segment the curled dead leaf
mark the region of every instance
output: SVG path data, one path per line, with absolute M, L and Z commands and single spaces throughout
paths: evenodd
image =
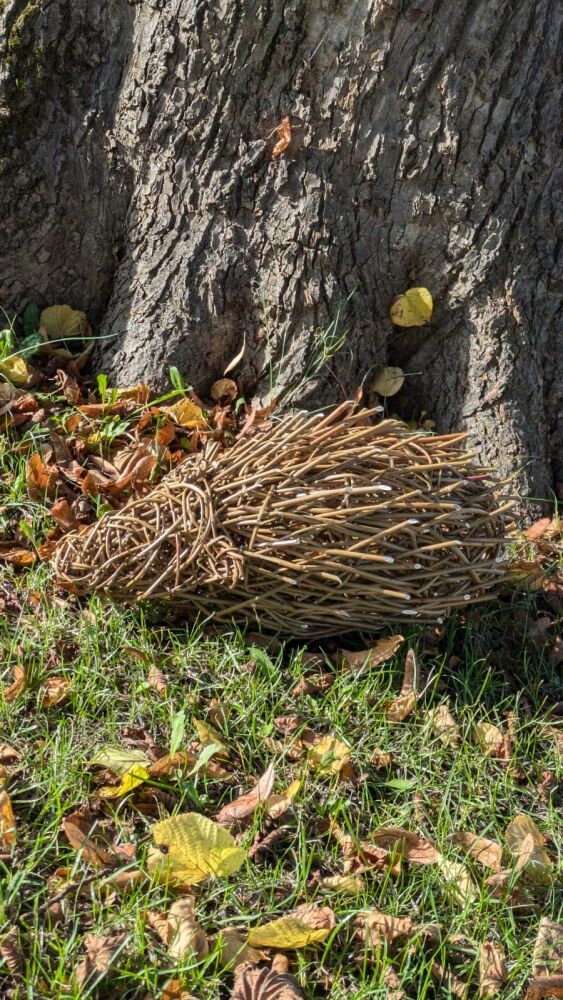
M 4 767 L 0 765 L 0 846 L 9 849 L 13 847 L 16 841 L 16 821 L 11 801 L 6 786 L 6 772 Z
M 13 683 L 3 689 L 3 698 L 6 703 L 11 703 L 27 688 L 27 676 L 25 668 L 22 665 L 16 664 L 13 669 Z
M 231 1000 L 304 1000 L 304 995 L 294 977 L 286 971 L 278 971 L 273 967 L 269 969 L 258 969 L 252 965 L 241 965 L 237 970 Z
M 458 724 L 451 713 L 447 703 L 444 702 L 429 712 L 429 716 L 432 729 L 443 743 L 455 749 L 459 744 L 461 736 Z
M 251 790 L 223 807 L 215 818 L 218 823 L 227 826 L 248 818 L 261 806 L 265 806 L 272 790 L 275 777 L 274 767 L 272 763 Z
M 404 637 L 398 634 L 380 639 L 370 649 L 359 651 L 353 651 L 341 650 L 343 665 L 358 675 L 376 667 L 380 665 L 393 657 L 404 641 Z
M 502 847 L 496 842 L 469 832 L 460 832 L 453 834 L 451 838 L 452 842 L 460 846 L 473 858 L 481 864 L 495 872 L 500 872 L 502 865 Z
M 81 990 L 89 987 L 102 976 L 108 973 L 116 963 L 119 956 L 122 952 L 128 939 L 127 935 L 123 933 L 109 935 L 87 934 L 83 942 L 86 949 L 87 955 L 75 970 L 74 977 L 77 984 Z
M 412 713 L 417 701 L 419 685 L 419 671 L 418 660 L 414 649 L 410 648 L 406 654 L 404 677 L 400 693 L 398 697 L 388 704 L 386 714 L 389 721 L 398 722 L 403 721 Z
M 206 957 L 210 951 L 208 937 L 197 920 L 195 912 L 195 901 L 193 896 L 187 895 L 174 901 L 166 915 L 149 911 L 146 916 L 148 921 L 166 946 L 171 957 L 181 962 L 194 955 L 199 961 Z
M 481 947 L 480 954 L 479 977 L 479 996 L 484 998 L 497 996 L 501 992 L 508 978 L 508 970 L 506 965 L 504 949 L 489 942 L 485 942 Z
M 11 975 L 18 978 L 24 972 L 25 962 L 20 940 L 20 934 L 18 928 L 14 926 L 7 926 L 0 934 L 0 955 L 6 964 Z
M 546 841 L 533 820 L 528 815 L 518 815 L 508 825 L 505 832 L 506 840 L 511 852 L 516 860 L 515 871 L 521 871 L 525 878 L 532 883 L 544 886 L 549 886 L 553 878 L 553 865 L 544 847 Z
M 410 917 L 398 917 L 385 914 L 375 909 L 370 909 L 359 916 L 360 929 L 359 936 L 369 947 L 379 949 L 385 944 L 393 950 L 397 944 L 406 942 L 413 934 L 414 924 Z
M 236 968 L 243 963 L 248 963 L 255 965 L 267 958 L 265 953 L 248 945 L 247 937 L 234 927 L 225 927 L 210 941 L 217 946 L 221 966 Z
M 48 708 L 59 704 L 68 699 L 72 688 L 72 682 L 67 678 L 60 676 L 49 676 L 41 687 L 39 691 L 40 704 L 42 708 Z
M 225 404 L 233 402 L 238 397 L 238 389 L 237 385 L 232 379 L 226 378 L 221 378 L 213 383 L 210 390 L 211 397 L 216 401 Z
M 164 698 L 167 694 L 167 686 L 168 682 L 166 676 L 155 664 L 151 664 L 147 677 L 147 685 L 160 696 Z
M 412 864 L 434 864 L 442 862 L 442 854 L 432 842 L 412 832 L 398 828 L 379 828 L 369 837 L 375 846 L 381 848 L 393 856 L 407 861 Z

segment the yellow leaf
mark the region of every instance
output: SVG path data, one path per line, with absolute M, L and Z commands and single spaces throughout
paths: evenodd
M 341 774 L 345 777 L 351 774 L 353 770 L 350 758 L 351 748 L 347 743 L 330 736 L 316 738 L 309 750 L 309 759 L 312 767 L 320 771 L 331 771 L 337 774 Z
M 147 770 L 139 764 L 133 764 L 129 770 L 122 774 L 120 784 L 116 786 L 105 786 L 100 789 L 99 794 L 102 799 L 111 799 L 123 797 L 131 792 L 135 788 L 149 779 L 149 774 Z
M 218 877 L 230 875 L 237 871 L 244 862 L 246 854 L 236 843 L 233 837 L 225 828 L 203 816 L 195 813 L 187 813 L 164 820 L 154 825 L 152 831 L 156 845 L 168 849 L 165 855 L 156 848 L 151 848 L 148 858 L 149 870 L 154 873 L 167 876 L 171 881 L 191 886 L 212 876 Z
M 348 895 L 356 895 L 365 890 L 365 884 L 360 876 L 351 874 L 340 874 L 342 875 L 328 876 L 320 879 L 319 885 L 321 889 L 337 892 L 342 892 Z
M 5 787 L 5 769 L 0 766 L 0 844 L 10 849 L 15 843 L 16 839 L 16 823 L 11 801 Z
M 39 326 L 43 328 L 49 340 L 56 340 L 70 338 L 76 336 L 86 337 L 90 330 L 89 324 L 85 314 L 66 305 L 53 305 L 43 310 L 40 316 Z
M 390 310 L 390 317 L 393 323 L 402 327 L 415 327 L 424 325 L 431 319 L 433 308 L 433 301 L 430 292 L 424 287 L 410 288 L 403 294 L 398 296 L 394 301 Z
M 372 384 L 372 388 L 379 396 L 389 397 L 394 395 L 399 392 L 403 385 L 404 381 L 404 374 L 401 368 L 397 367 L 385 367 L 375 374 Z
M 146 383 L 139 383 L 130 387 L 116 390 L 116 398 L 120 400 L 132 401 L 141 404 L 147 404 L 150 398 L 152 390 Z
M 476 888 L 468 870 L 464 865 L 456 861 L 449 860 L 442 858 L 440 862 L 440 868 L 443 879 L 442 888 L 446 897 L 452 902 L 463 907 L 475 899 L 477 895 Z
M 203 747 L 214 745 L 220 746 L 220 750 L 216 752 L 215 756 L 228 758 L 230 752 L 221 733 L 208 723 L 197 719 L 193 719 L 193 723 L 198 735 L 198 738 Z
M 187 398 L 183 398 L 168 408 L 168 413 L 173 416 L 177 423 L 187 428 L 191 429 L 202 426 L 207 426 L 207 422 L 202 408 Z
M 502 747 L 503 741 L 503 735 L 500 729 L 493 724 L 484 722 L 474 725 L 474 735 L 475 741 L 481 750 L 488 756 L 498 756 Z
M 306 913 L 301 915 L 291 914 L 252 929 L 248 936 L 248 944 L 254 947 L 274 948 L 279 950 L 298 949 L 305 948 L 312 944 L 323 942 L 329 935 L 334 924 L 327 926 L 313 926 L 314 921 L 309 920 Z M 313 911 L 315 907 L 309 907 L 308 910 Z
M 89 762 L 88 764 L 107 768 L 120 777 L 131 770 L 134 765 L 141 765 L 142 768 L 149 768 L 150 764 L 150 760 L 145 752 L 139 749 L 109 746 L 102 749 Z
M 12 383 L 15 385 L 25 385 L 30 377 L 30 371 L 24 358 L 17 354 L 13 354 L 0 362 L 0 373 Z
M 518 815 L 508 825 L 505 832 L 505 836 L 509 847 L 516 860 L 515 870 L 521 871 L 530 882 L 545 886 L 550 886 L 553 876 L 553 864 L 544 848 L 545 839 L 532 819 L 526 815 Z

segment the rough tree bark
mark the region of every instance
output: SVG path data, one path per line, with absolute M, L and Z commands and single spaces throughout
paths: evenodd
M 325 401 L 353 390 L 376 365 L 397 364 L 412 373 L 410 390 L 442 429 L 470 429 L 484 457 L 509 474 L 522 465 L 520 488 L 529 496 L 548 499 L 563 478 L 560 417 L 561 381 L 557 252 L 558 13 L 557 0 L 35 0 L 0 0 L 3 68 L 1 207 L 4 231 L 1 284 L 6 308 L 63 301 L 86 310 L 102 335 L 115 335 L 99 349 L 95 365 L 122 384 L 144 379 L 157 387 L 166 383 L 168 366 L 176 365 L 203 392 L 247 339 L 241 377 L 248 391 L 266 392 L 271 359 L 279 363 L 281 385 L 296 378 L 315 349 L 315 330 L 326 328 L 338 311 L 349 338 L 324 375 L 302 393 L 302 402 Z M 391 297 L 415 283 L 432 290 L 436 307 L 430 327 L 400 332 L 387 319 Z M 286 154 L 273 158 L 274 128 L 289 114 L 293 138 Z

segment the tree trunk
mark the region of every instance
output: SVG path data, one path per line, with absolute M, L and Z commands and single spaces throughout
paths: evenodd
M 2 172 L 0 203 L 9 249 L 1 277 L 5 307 L 66 302 L 85 309 L 103 337 L 95 365 L 120 384 L 144 380 L 159 388 L 167 384 L 169 366 L 176 365 L 195 388 L 203 393 L 247 340 L 239 380 L 249 392 L 265 394 L 273 380 L 278 389 L 301 379 L 301 403 L 341 399 L 384 363 L 405 369 L 413 404 L 428 411 L 441 431 L 467 428 L 483 458 L 507 475 L 519 470 L 519 489 L 527 496 L 548 500 L 563 477 L 560 416 L 561 370 L 556 341 L 561 302 L 557 287 L 557 0 L 49 0 L 0 0 L 3 51 Z M 427 285 L 435 299 L 435 314 L 429 327 L 394 329 L 387 315 L 393 296 L 413 285 Z M 337 317 L 347 342 L 313 381 L 302 378 L 334 335 Z M 274 156 L 275 128 L 288 115 L 293 136 L 286 152 Z

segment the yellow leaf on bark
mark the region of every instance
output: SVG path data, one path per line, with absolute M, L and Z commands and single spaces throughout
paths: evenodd
M 390 310 L 390 317 L 393 323 L 402 327 L 415 327 L 424 325 L 431 319 L 433 308 L 433 300 L 430 292 L 425 287 L 416 287 L 407 290 L 404 294 L 398 296 L 394 301 Z

